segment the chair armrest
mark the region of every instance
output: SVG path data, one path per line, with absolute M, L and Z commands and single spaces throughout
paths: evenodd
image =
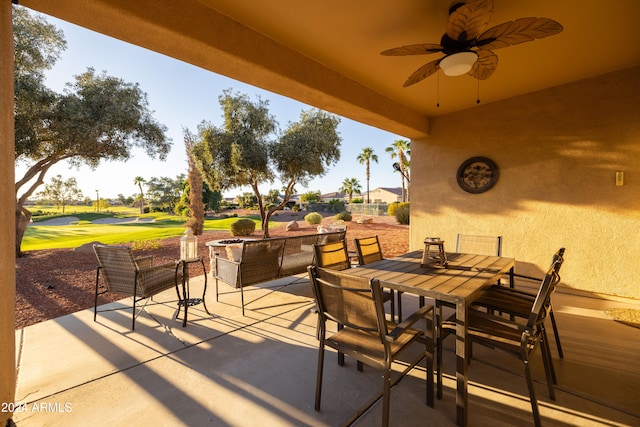
M 147 255 L 149 256 L 137 257 L 139 258 L 134 258 L 135 263 L 136 263 L 139 269 L 146 268 L 147 268 L 153 265 L 153 255 Z
M 223 281 L 233 286 L 237 287 L 238 283 L 238 276 L 240 269 L 240 262 L 230 260 L 218 257 L 215 257 L 215 278 Z
M 392 342 L 396 341 L 399 337 L 403 333 L 419 320 L 425 318 L 428 313 L 433 311 L 433 306 L 429 305 L 425 305 L 411 315 L 395 327 L 392 331 L 385 336 L 385 340 L 388 342 Z
M 152 265 L 147 267 L 141 268 L 138 269 L 139 273 L 143 274 L 152 271 L 166 269 L 175 270 L 177 265 L 173 262 L 168 262 L 170 263 L 165 263 L 156 265 Z

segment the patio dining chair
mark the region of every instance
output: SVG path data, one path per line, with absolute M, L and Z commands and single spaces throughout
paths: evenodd
M 538 347 L 540 347 L 550 399 L 555 400 L 550 351 L 544 332 L 544 322 L 549 312 L 550 300 L 550 293 L 554 284 L 558 279 L 558 271 L 562 260 L 555 260 L 550 267 L 541 283 L 538 291 L 531 307 L 529 316 L 526 324 L 521 324 L 503 317 L 479 310 L 469 310 L 467 318 L 467 343 L 479 344 L 494 350 L 506 353 L 519 359 L 523 363 L 535 425 L 540 426 L 541 422 L 530 365 L 532 356 Z M 455 332 L 456 321 L 455 315 L 442 323 L 438 340 L 439 352 L 443 339 Z M 438 368 L 438 376 L 443 375 L 440 364 Z M 441 387 L 441 380 L 438 378 L 438 387 Z
M 359 265 L 366 265 L 384 259 L 378 236 L 359 238 L 355 238 L 354 240 L 358 258 Z M 398 322 L 402 322 L 402 307 L 401 298 L 402 292 L 397 291 L 397 309 L 398 317 L 397 315 Z M 393 290 L 389 290 L 389 291 L 393 299 Z
M 364 277 L 351 276 L 343 272 L 309 266 L 309 274 L 320 319 L 320 333 L 316 385 L 315 410 L 320 411 L 325 347 L 329 347 L 371 367 L 384 370 L 382 389 L 383 408 L 382 415 L 382 426 L 389 426 L 390 388 L 426 357 L 426 403 L 433 408 L 434 403 L 433 382 L 433 349 L 434 331 L 433 306 L 426 305 L 401 324 L 397 324 L 387 321 L 383 306 L 382 292 L 378 281 Z M 392 382 L 392 364 L 408 348 L 419 341 L 423 342 L 425 351 L 420 353 L 406 364 L 399 378 Z M 336 332 L 328 335 L 327 320 L 332 320 L 344 326 Z M 412 327 L 420 320 L 424 320 L 423 330 Z M 380 398 L 380 394 L 371 404 Z
M 315 265 L 319 267 L 334 270 L 345 270 L 351 267 L 350 257 L 348 254 L 347 245 L 345 240 L 314 245 L 315 257 Z M 394 313 L 394 297 L 392 292 L 383 292 L 382 298 L 384 302 L 391 301 L 391 318 L 393 321 Z M 338 351 L 338 365 L 344 366 L 344 354 Z M 318 317 L 316 335 L 319 340 L 321 318 Z M 362 363 L 358 362 L 357 369 L 362 372 L 363 367 Z M 342 324 L 338 324 L 338 329 L 342 328 Z
M 315 254 L 315 265 L 319 267 L 335 270 L 343 270 L 351 268 L 351 263 L 347 248 L 346 240 L 340 240 L 342 241 L 328 243 L 314 246 Z M 391 320 L 393 320 L 395 313 L 394 295 L 393 290 L 383 290 L 383 301 L 385 302 L 390 301 Z
M 490 311 L 498 311 L 518 318 L 527 319 L 537 295 L 518 288 L 518 284 L 522 284 L 526 282 L 539 281 L 542 279 L 515 273 L 514 276 L 516 280 L 516 287 L 512 288 L 496 286 L 492 286 L 488 288 L 472 303 L 472 307 L 477 308 L 484 308 Z M 560 281 L 559 271 L 564 261 L 565 248 L 561 248 L 553 255 L 553 262 L 557 263 L 555 280 L 551 285 L 551 293 L 555 292 L 557 283 Z M 549 314 L 554 334 L 557 350 L 560 358 L 564 357 L 556 321 L 551 301 L 549 302 Z M 556 383 L 555 378 L 554 374 L 554 383 Z
M 477 235 L 457 234 L 456 243 L 456 253 L 462 253 L 492 256 L 502 256 L 502 236 Z M 501 284 L 500 280 L 498 280 L 497 285 Z
M 351 268 L 350 258 L 348 254 L 347 246 L 345 240 L 339 240 L 341 241 L 330 242 L 322 244 L 318 244 L 314 245 L 315 259 L 315 265 L 324 268 L 328 268 L 334 270 L 343 270 Z
M 145 307 L 146 303 L 136 312 L 136 306 L 138 302 L 149 299 L 155 295 L 170 288 L 175 288 L 180 300 L 180 296 L 176 285 L 182 278 L 181 269 L 176 269 L 176 264 L 172 262 L 157 265 L 153 265 L 153 256 L 134 258 L 131 247 L 121 246 L 94 245 L 93 248 L 99 264 L 97 268 L 94 307 L 94 321 L 96 321 L 97 314 L 98 296 L 107 292 L 111 292 L 131 296 L 133 300 L 132 313 L 132 330 L 135 330 L 135 319 Z M 106 289 L 102 291 L 98 289 L 101 275 Z
M 456 245 L 456 253 L 464 253 L 493 256 L 501 256 L 502 246 L 502 236 L 496 236 L 470 235 L 462 234 L 457 234 Z

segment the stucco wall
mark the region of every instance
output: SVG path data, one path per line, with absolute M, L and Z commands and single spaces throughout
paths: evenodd
M 423 248 L 423 237 L 436 235 L 446 240 L 445 248 L 454 250 L 456 233 L 503 235 L 503 255 L 517 258 L 519 272 L 538 273 L 549 264 L 553 253 L 561 246 L 566 247 L 566 259 L 562 273 L 563 285 L 593 292 L 640 298 L 640 105 L 640 66 L 606 75 L 474 108 L 432 119 L 429 140 L 412 141 L 412 188 L 411 248 Z M 493 189 L 478 195 L 466 193 L 458 187 L 455 176 L 458 166 L 467 158 L 480 155 L 490 157 L 499 166 L 499 180 Z M 615 174 L 624 171 L 624 186 L 615 186 Z

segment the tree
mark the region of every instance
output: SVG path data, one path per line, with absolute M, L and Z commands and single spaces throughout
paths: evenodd
M 390 154 L 391 159 L 398 158 L 398 163 L 400 170 L 402 185 L 402 202 L 408 201 L 408 193 L 405 186 L 405 179 L 409 179 L 409 172 L 410 162 L 408 158 L 410 154 L 410 141 L 404 140 L 395 140 L 391 146 L 386 148 L 386 152 Z
M 171 212 L 175 212 L 175 209 L 181 198 L 181 196 L 184 192 L 187 185 L 185 174 L 180 174 L 174 179 L 167 177 L 162 177 L 158 178 L 154 177 L 147 181 L 147 198 L 152 207 L 156 211 Z
M 73 176 L 65 181 L 61 175 L 56 175 L 58 176 L 51 178 L 50 184 L 46 184 L 44 190 L 39 193 L 38 196 L 52 202 L 57 207 L 61 207 L 63 214 L 65 211 L 65 206 L 70 202 L 79 200 L 83 198 L 82 191 L 78 188 L 76 179 Z
M 366 183 L 367 193 L 367 204 L 371 203 L 370 202 L 369 194 L 370 192 L 369 186 L 370 178 L 370 161 L 378 162 L 378 158 L 371 147 L 365 147 L 362 151 L 357 158 L 360 164 L 366 164 L 366 179 L 367 185 Z
M 271 189 L 267 194 L 263 196 L 263 200 L 265 205 L 276 205 L 280 203 L 281 199 L 280 191 L 276 189 Z
M 194 137 L 188 129 L 183 129 L 184 140 L 188 161 L 188 176 L 189 198 L 189 219 L 185 225 L 191 229 L 194 235 L 202 235 L 204 223 L 203 184 L 201 175 L 197 167 L 197 163 L 192 153 L 191 155 L 191 149 L 194 143 Z
M 222 194 L 219 190 L 211 190 L 207 183 L 203 181 L 203 199 L 205 203 L 206 208 L 215 212 L 220 212 L 223 199 Z
M 110 205 L 108 201 L 103 198 L 99 198 L 97 201 L 93 201 L 93 205 L 95 208 L 96 212 L 100 212 L 101 210 L 105 210 L 109 209 Z
M 16 33 L 16 56 L 21 58 L 16 64 L 16 100 L 15 119 L 16 123 L 15 160 L 26 164 L 28 170 L 16 183 L 16 257 L 21 255 L 20 246 L 31 214 L 24 206 L 26 201 L 44 181 L 47 171 L 55 164 L 66 160 L 71 166 L 87 165 L 94 169 L 104 160 L 125 161 L 130 158 L 134 147 L 142 147 L 151 158 L 165 159 L 171 145 L 165 135 L 166 127 L 155 121 L 148 108 L 147 96 L 137 84 L 127 83 L 120 79 L 103 74 L 97 75 L 92 68 L 75 77 L 74 82 L 68 84 L 63 94 L 55 93 L 44 86 L 43 72 L 54 64 L 65 42 L 60 32 L 56 36 L 49 26 L 43 29 L 43 21 L 32 17 L 25 11 L 18 21 L 14 20 L 14 27 L 20 27 Z M 53 36 L 59 42 L 52 48 L 44 34 Z M 30 60 L 39 55 L 35 52 L 40 52 L 41 61 Z
M 256 196 L 262 223 L 263 237 L 269 237 L 268 221 L 273 213 L 286 205 L 297 182 L 305 186 L 313 177 L 324 176 L 328 167 L 339 159 L 340 153 L 339 149 L 341 140 L 336 129 L 340 120 L 335 116 L 317 109 L 302 112 L 299 121 L 290 124 L 277 140 L 273 139 L 278 124 L 268 111 L 268 102 L 259 99 L 254 103 L 245 95 L 233 94 L 227 89 L 219 98 L 224 114 L 224 125 L 218 128 L 209 123 L 203 123 L 199 128 L 199 142 L 192 148 L 205 180 L 212 188 L 221 189 L 250 186 Z M 265 206 L 258 185 L 268 182 L 273 182 L 277 175 L 285 187 L 283 199 L 278 205 Z
M 143 184 L 146 184 L 146 180 L 142 177 L 137 175 L 134 179 L 134 184 L 138 186 L 139 190 L 139 196 L 138 200 L 140 201 L 140 214 L 144 214 L 144 193 L 142 187 Z
M 362 189 L 359 181 L 355 178 L 345 178 L 339 191 L 343 193 L 348 194 L 349 198 L 348 200 L 350 204 L 354 193 L 360 193 Z
M 266 216 L 263 216 L 263 228 L 267 233 L 264 237 L 268 237 L 268 222 L 271 214 L 285 206 L 293 193 L 296 183 L 306 187 L 311 179 L 325 175 L 330 167 L 340 159 L 340 151 L 341 139 L 337 130 L 340 120 L 337 116 L 314 108 L 306 111 L 302 111 L 298 122 L 290 123 L 288 127 L 280 137 L 278 143 L 272 147 L 271 156 L 274 165 L 280 176 L 281 182 L 285 183 L 285 192 L 282 202 L 268 211 Z
M 132 206 L 134 202 L 134 198 L 132 196 L 126 197 L 122 194 L 118 194 L 117 198 L 120 203 L 124 206 Z
M 43 130 L 47 118 L 50 113 L 50 109 L 56 98 L 56 94 L 45 86 L 45 71 L 53 67 L 66 47 L 66 43 L 63 33 L 39 15 L 31 15 L 25 8 L 13 6 L 14 61 L 15 107 L 15 129 L 16 161 L 21 153 L 37 149 L 39 142 L 40 134 Z
M 244 192 L 244 193 L 238 196 L 237 196 L 239 208 L 251 208 L 257 205 L 258 202 L 257 197 L 254 193 L 250 192 Z
M 321 193 L 318 189 L 317 191 L 309 191 L 305 193 L 300 196 L 300 201 L 304 203 L 313 203 L 320 202 L 320 197 Z

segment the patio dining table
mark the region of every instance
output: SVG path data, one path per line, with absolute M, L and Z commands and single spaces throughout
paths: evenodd
M 456 316 L 456 343 L 455 347 L 456 359 L 456 421 L 459 426 L 465 426 L 467 422 L 467 349 L 466 342 L 467 328 L 466 321 L 469 304 L 480 294 L 483 289 L 494 284 L 506 273 L 510 273 L 510 285 L 513 286 L 513 270 L 516 262 L 513 258 L 457 253 L 447 253 L 448 264 L 446 268 L 422 266 L 423 250 L 418 250 L 396 257 L 349 269 L 343 272 L 353 275 L 374 278 L 380 281 L 381 286 L 405 293 L 433 299 L 437 302 L 454 308 Z

